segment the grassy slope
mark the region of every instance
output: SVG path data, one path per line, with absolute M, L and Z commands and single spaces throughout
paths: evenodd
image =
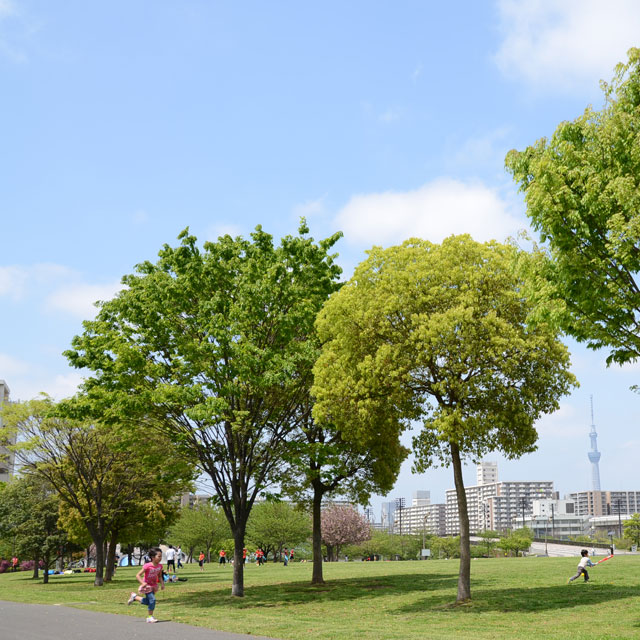
M 325 564 L 326 586 L 315 588 L 310 586 L 311 564 L 248 566 L 245 573 L 246 598 L 240 599 L 230 597 L 231 568 L 209 565 L 204 574 L 192 565 L 180 573 L 189 581 L 169 585 L 158 597 L 157 617 L 223 630 L 295 640 L 470 638 L 475 640 L 505 638 L 513 639 L 554 638 L 640 638 L 640 556 L 619 556 L 589 571 L 593 581 L 586 585 L 582 580 L 566 585 L 567 578 L 574 573 L 579 558 L 478 559 L 472 562 L 472 603 L 460 607 L 452 606 L 456 592 L 458 561 L 446 561 Z M 48 586 L 30 579 L 28 574 L 0 574 L 0 599 L 26 602 L 66 604 L 118 614 L 145 616 L 145 609 L 139 605 L 128 607 L 124 604 L 135 583 L 135 569 L 119 569 L 114 583 L 99 589 L 92 586 L 92 574 L 52 577 Z

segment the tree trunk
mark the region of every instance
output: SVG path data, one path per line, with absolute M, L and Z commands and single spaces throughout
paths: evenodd
M 118 533 L 114 530 L 111 535 L 110 544 L 109 542 L 107 557 L 106 561 L 105 582 L 111 582 L 115 571 L 115 559 Z
M 243 557 L 242 559 L 244 544 L 244 526 L 238 525 L 233 533 L 234 533 L 234 555 L 233 572 L 232 595 L 239 597 L 244 597 L 244 585 L 243 581 L 244 567 Z
M 105 562 L 104 551 L 104 546 L 105 540 L 97 536 L 94 540 L 95 545 L 96 549 L 96 569 L 94 582 L 94 586 L 103 586 L 104 580 L 104 566 Z
M 471 557 L 470 552 L 469 520 L 466 496 L 464 485 L 459 448 L 457 444 L 450 442 L 450 446 L 454 476 L 460 526 L 460 564 L 458 582 L 457 603 L 465 602 L 471 599 L 470 584 L 470 561 Z
M 314 482 L 314 487 L 312 511 L 313 526 L 312 533 L 313 566 L 312 573 L 312 579 L 311 584 L 318 585 L 325 584 L 323 577 L 322 537 L 321 524 L 321 504 L 323 492 L 318 484 Z
M 49 558 L 47 557 L 43 559 L 43 584 L 48 584 L 49 580 Z

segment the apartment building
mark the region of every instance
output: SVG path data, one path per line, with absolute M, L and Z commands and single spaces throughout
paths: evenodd
M 515 520 L 532 514 L 534 500 L 558 498 L 551 481 L 497 482 L 472 486 L 465 488 L 469 518 L 470 532 L 475 533 L 485 530 L 505 531 L 513 528 Z M 446 535 L 458 535 L 460 531 L 456 491 L 452 489 L 446 491 Z
M 640 512 L 640 491 L 582 491 L 568 494 L 567 499 L 572 500 L 576 505 L 576 513 L 579 515 L 588 515 L 596 517 L 614 515 L 620 514 L 627 515 Z

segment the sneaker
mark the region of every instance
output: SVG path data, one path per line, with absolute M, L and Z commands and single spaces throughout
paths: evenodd
M 136 592 L 132 592 L 127 602 L 127 605 L 131 605 L 135 600 L 136 596 Z
M 147 623 L 155 623 L 158 621 L 152 616 L 148 616 L 146 620 Z

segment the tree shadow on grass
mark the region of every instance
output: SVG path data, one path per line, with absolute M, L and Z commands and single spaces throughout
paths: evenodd
M 329 602 L 369 599 L 390 595 L 399 596 L 410 593 L 446 590 L 455 595 L 457 580 L 457 574 L 409 574 L 370 576 L 359 578 L 333 579 L 322 585 L 311 585 L 309 581 L 300 581 L 245 587 L 245 598 L 233 598 L 228 591 L 205 591 L 185 593 L 181 596 L 181 604 L 186 607 L 205 607 L 230 606 L 238 609 L 280 607 L 311 602 L 317 603 L 323 600 Z
M 455 609 L 478 614 L 491 612 L 514 613 L 531 613 L 574 608 L 578 606 L 597 605 L 640 596 L 640 586 L 601 584 L 586 584 L 581 582 L 574 585 L 564 584 L 541 587 L 531 587 L 495 589 L 472 588 L 472 600 L 468 603 L 458 606 L 443 594 L 433 594 L 398 608 L 395 613 L 404 615 L 422 613 L 426 610 L 442 609 Z

